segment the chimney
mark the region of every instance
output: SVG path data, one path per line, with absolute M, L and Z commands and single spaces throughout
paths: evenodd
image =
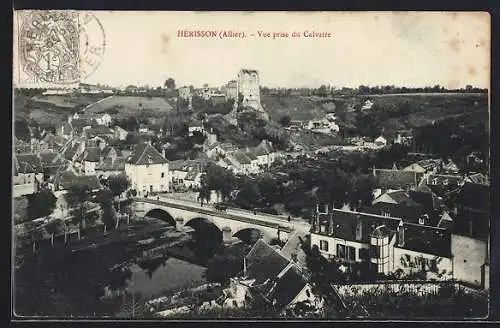
M 329 213 L 328 209 L 329 211 L 329 205 L 327 204 L 325 204 L 325 213 Z
M 165 157 L 165 149 L 166 148 L 162 147 L 162 157 L 166 158 Z
M 329 216 L 329 225 L 328 223 L 329 230 L 328 232 L 330 236 L 332 236 L 334 232 L 334 228 L 333 215 L 333 211 Z

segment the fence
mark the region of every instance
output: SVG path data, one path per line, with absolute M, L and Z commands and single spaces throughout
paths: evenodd
M 362 283 L 346 285 L 335 285 L 335 286 L 341 296 L 355 292 L 375 291 L 394 293 L 407 293 L 422 296 L 432 294 L 438 294 L 442 287 L 452 287 L 455 291 L 473 294 L 487 295 L 486 291 L 474 286 L 454 281 L 439 281 L 435 282 L 425 281 L 402 281 L 398 282 L 390 281 L 380 281 L 373 283 Z

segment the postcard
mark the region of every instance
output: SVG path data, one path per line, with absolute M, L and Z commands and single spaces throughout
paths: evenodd
M 490 268 L 490 158 L 489 143 L 490 49 L 490 14 L 482 12 L 216 12 L 14 10 L 13 47 L 13 123 L 12 148 L 13 296 L 12 313 L 14 320 L 86 320 L 90 319 L 171 320 L 433 320 L 487 319 L 489 312 Z

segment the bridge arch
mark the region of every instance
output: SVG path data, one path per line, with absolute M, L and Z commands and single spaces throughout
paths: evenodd
M 159 208 L 155 208 L 145 212 L 147 213 L 143 216 L 146 217 L 152 217 L 166 222 L 174 226 L 175 227 L 176 226 L 176 222 L 173 216 L 167 211 L 163 209 Z
M 188 218 L 184 218 L 184 226 L 188 226 L 192 227 L 192 224 L 195 224 L 201 222 L 208 223 L 214 226 L 221 232 L 222 232 L 224 227 L 220 225 L 217 221 L 210 218 L 205 217 L 201 216 L 195 216 Z
M 246 244 L 250 244 L 252 245 L 259 239 L 264 239 L 268 242 L 270 238 L 264 230 L 257 227 L 244 227 L 233 232 L 232 236 L 237 238 L 239 239 Z

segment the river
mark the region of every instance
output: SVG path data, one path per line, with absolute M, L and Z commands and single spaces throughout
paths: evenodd
M 105 237 L 97 235 L 72 242 L 70 246 L 64 246 L 60 238 L 56 238 L 55 247 L 51 247 L 50 242 L 42 243 L 38 252 L 32 253 L 30 247 L 17 250 L 16 256 L 22 259 L 15 273 L 15 311 L 17 315 L 27 316 L 62 317 L 74 316 L 79 317 L 92 317 L 115 316 L 123 307 L 123 297 L 131 294 L 144 300 L 150 299 L 171 292 L 206 283 L 205 267 L 173 256 L 168 250 L 172 248 L 182 249 L 181 254 L 189 253 L 189 248 L 193 243 L 193 236 L 188 233 L 178 233 L 175 228 L 160 220 L 147 218 L 134 220 L 132 224 L 119 233 L 115 232 Z M 201 263 L 206 259 L 198 257 L 196 262 Z

